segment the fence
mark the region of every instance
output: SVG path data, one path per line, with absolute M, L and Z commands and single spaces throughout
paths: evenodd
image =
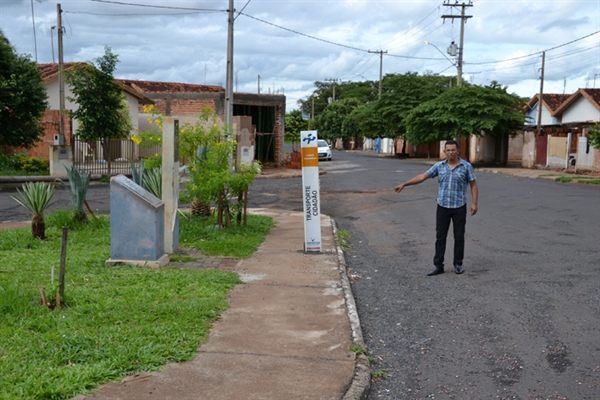
M 160 146 L 149 148 L 141 147 L 129 139 L 110 140 L 110 153 L 111 175 L 126 174 L 131 174 L 131 163 L 138 166 L 141 159 L 153 156 L 157 154 L 162 154 L 162 150 Z M 87 142 L 74 138 L 73 142 L 73 160 L 74 166 L 78 169 L 82 169 L 94 175 L 108 175 L 108 160 L 106 160 L 100 141 Z

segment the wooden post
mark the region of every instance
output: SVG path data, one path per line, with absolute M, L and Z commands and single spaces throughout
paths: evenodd
M 59 307 L 60 302 L 60 298 L 64 298 L 65 274 L 66 260 L 66 256 L 68 233 L 68 227 L 63 227 L 61 254 L 60 268 L 59 277 L 59 298 L 57 295 L 57 307 Z

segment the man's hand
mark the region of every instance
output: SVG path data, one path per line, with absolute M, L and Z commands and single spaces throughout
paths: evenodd
M 401 184 L 397 186 L 392 189 L 394 191 L 397 193 L 399 193 L 403 190 L 405 186 L 404 184 Z
M 473 203 L 471 206 L 470 211 L 470 215 L 472 216 L 476 214 L 478 210 L 478 208 L 477 204 Z
M 391 189 L 397 193 L 400 193 L 406 186 L 417 185 L 430 178 L 426 171 L 425 173 L 418 175 L 411 179 Z

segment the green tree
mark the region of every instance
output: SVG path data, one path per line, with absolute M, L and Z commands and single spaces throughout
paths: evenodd
M 387 74 L 383 80 L 383 84 L 384 90 L 374 109 L 385 123 L 385 136 L 396 138 L 400 137 L 406 133 L 406 127 L 405 120 L 409 113 L 416 107 L 423 103 L 436 98 L 448 88 L 449 80 L 445 77 L 434 75 L 418 75 L 418 73 L 409 72 L 404 74 Z
M 108 175 L 111 176 L 111 164 L 110 143 L 111 139 L 126 138 L 133 128 L 127 103 L 120 86 L 114 80 L 113 76 L 118 60 L 118 56 L 112 53 L 109 47 L 105 45 L 105 54 L 95 59 L 95 63 L 77 65 L 66 75 L 67 81 L 71 87 L 73 96 L 68 99 L 78 104 L 78 109 L 71 112 L 73 117 L 80 122 L 76 134 L 82 141 L 100 141 L 105 159 L 108 163 Z
M 349 116 L 353 120 L 357 121 L 361 136 L 371 139 L 374 139 L 380 137 L 384 137 L 386 132 L 386 125 L 385 121 L 381 116 L 377 109 L 377 102 L 359 106 L 353 110 Z
M 298 109 L 286 113 L 285 120 L 285 138 L 290 140 L 294 143 L 299 143 L 300 139 L 300 132 L 304 130 L 308 130 L 308 121 L 302 120 L 302 111 Z
M 335 98 L 336 101 L 352 98 L 358 99 L 360 103 L 366 104 L 377 100 L 378 84 L 372 81 L 352 82 L 326 82 L 316 81 L 314 84 L 316 88 L 311 96 L 309 96 L 305 99 L 300 99 L 298 103 L 302 111 L 306 113 L 312 113 L 313 97 L 314 99 L 314 113 L 316 117 L 321 114 L 329 104 L 329 99 Z M 334 94 L 334 87 L 335 89 L 335 97 Z
M 9 146 L 29 148 L 39 141 L 44 132 L 43 128 L 38 123 L 39 119 L 43 116 L 48 106 L 46 91 L 36 63 L 31 61 L 27 56 L 17 54 L 4 34 L 0 30 L 0 146 Z
M 597 122 L 588 132 L 588 133 L 590 137 L 590 145 L 596 149 L 600 149 L 600 122 Z
M 407 140 L 414 144 L 427 143 L 439 140 L 445 140 L 458 136 L 480 135 L 484 132 L 494 136 L 506 134 L 515 134 L 518 129 L 522 127 L 526 117 L 519 105 L 522 99 L 515 95 L 507 93 L 506 88 L 493 81 L 488 87 L 469 85 L 449 89 L 433 100 L 424 103 L 413 109 L 406 118 L 407 131 L 406 136 Z
M 350 133 L 351 129 L 347 127 L 346 131 L 343 131 L 343 123 L 346 118 L 354 109 L 360 105 L 360 101 L 354 98 L 351 98 L 331 103 L 316 119 L 316 125 L 318 132 L 319 138 L 323 139 L 334 140 L 340 137 L 346 139 L 350 136 L 345 136 L 344 133 Z

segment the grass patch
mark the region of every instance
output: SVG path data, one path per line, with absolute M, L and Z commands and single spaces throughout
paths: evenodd
M 590 184 L 600 184 L 600 179 L 594 177 L 588 176 L 572 175 L 574 176 L 560 176 L 556 178 L 555 179 L 556 182 L 569 183 L 573 181 L 576 181 L 577 183 Z
M 591 184 L 600 185 L 600 179 L 586 179 L 582 180 L 579 180 L 576 182 L 586 184 Z
M 385 369 L 379 369 L 371 372 L 371 376 L 373 380 L 387 379 L 387 370 Z
M 351 246 L 350 245 L 348 241 L 351 235 L 349 231 L 341 229 L 337 231 L 338 240 L 337 238 L 336 244 L 341 247 L 342 247 L 343 250 L 349 250 Z
M 187 253 L 183 252 L 180 251 L 170 255 L 170 261 L 173 262 L 179 262 L 183 263 L 192 262 L 197 260 L 197 258 L 189 255 Z
M 231 226 L 220 230 L 216 224 L 216 217 L 213 216 L 207 219 L 199 218 L 191 218 L 188 213 L 186 218 L 180 218 L 180 242 L 181 246 L 197 248 L 203 255 L 212 256 L 221 256 L 233 258 L 246 258 L 253 254 L 264 240 L 264 236 L 271 231 L 274 226 L 273 219 L 267 216 L 253 215 L 247 215 L 247 226 L 238 225 L 234 222 Z
M 350 350 L 356 354 L 366 354 L 367 352 L 367 350 L 361 345 L 355 343 L 350 346 Z
M 217 270 L 165 268 L 157 270 L 124 266 L 107 268 L 104 263 L 110 256 L 110 223 L 107 216 L 97 216 L 85 224 L 74 222 L 71 211 L 62 210 L 47 215 L 46 240 L 33 240 L 30 228 L 0 230 L 0 250 L 3 262 L 0 286 L 0 399 L 67 399 L 79 394 L 88 392 L 102 383 L 119 380 L 124 376 L 142 371 L 158 370 L 168 363 L 190 360 L 196 355 L 198 347 L 207 340 L 211 324 L 228 306 L 226 300 L 227 292 L 241 281 L 235 273 Z M 196 220 L 181 220 L 180 241 L 199 249 L 205 254 L 233 256 L 249 256 L 274 226 L 270 217 L 249 216 L 248 227 L 233 227 L 222 230 L 212 228 L 213 222 L 200 223 Z M 57 290 L 51 282 L 51 267 L 55 265 L 57 278 L 60 261 L 62 226 L 70 226 L 67 254 L 64 308 L 51 311 L 39 305 L 39 290 L 44 285 L 47 291 Z

